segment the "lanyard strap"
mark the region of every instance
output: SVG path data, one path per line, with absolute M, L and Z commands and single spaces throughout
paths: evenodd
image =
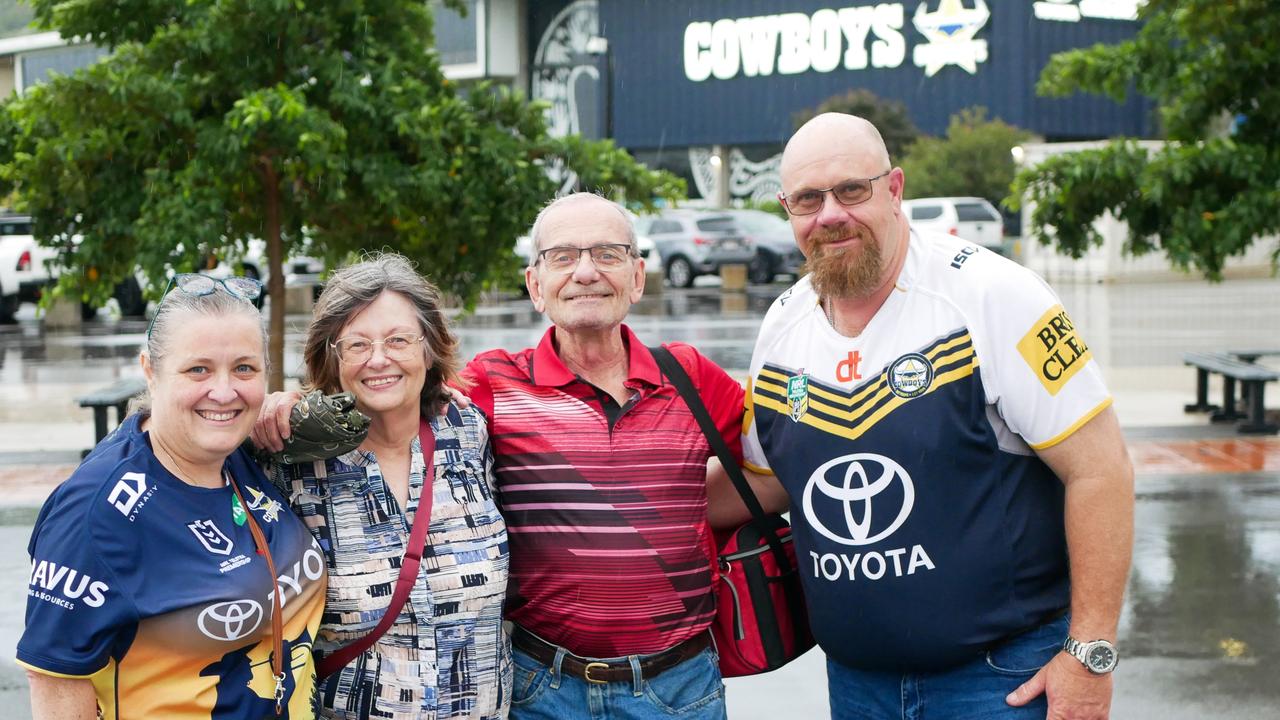
M 772 524 L 726 443 L 684 368 L 666 347 L 660 345 L 648 347 L 656 363 L 685 402 L 752 517 L 751 522 L 771 549 L 779 565 L 785 572 L 789 572 L 792 565 Z M 713 558 L 717 554 L 713 548 Z
M 426 418 L 421 421 L 419 436 L 424 462 L 424 474 L 423 487 L 396 586 L 389 605 L 376 627 L 369 633 L 322 657 L 317 664 L 317 677 L 322 680 L 347 665 L 350 661 L 370 647 L 379 638 L 384 635 L 397 618 L 417 578 L 433 505 L 435 436 Z
M 271 665 L 272 675 L 275 682 L 274 694 L 276 703 L 275 712 L 277 716 L 282 715 L 285 690 L 284 684 L 286 677 L 284 670 L 282 616 L 282 603 L 278 577 L 267 540 L 233 476 L 228 472 L 224 472 L 226 480 L 233 490 L 246 516 L 258 553 L 264 556 L 272 583 L 272 631 L 273 651 L 271 657 Z

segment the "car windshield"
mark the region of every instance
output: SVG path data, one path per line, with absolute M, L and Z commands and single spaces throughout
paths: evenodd
M 757 233 L 767 233 L 790 232 L 789 224 L 781 218 L 765 212 L 741 212 L 734 215 L 739 227 L 748 232 Z

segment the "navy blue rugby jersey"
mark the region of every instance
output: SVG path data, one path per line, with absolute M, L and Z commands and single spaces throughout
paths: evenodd
M 321 619 L 326 577 L 324 557 L 303 524 L 290 512 L 284 499 L 243 451 L 234 452 L 224 464 L 244 492 L 247 509 L 238 502 L 231 487 L 212 489 L 191 486 L 172 476 L 156 459 L 135 415 L 100 444 L 42 506 L 28 549 L 32 560 L 24 633 L 16 650 L 19 664 L 47 675 L 91 679 L 104 718 L 174 718 L 202 720 L 275 717 L 274 681 L 271 677 L 273 587 L 264 556 L 258 554 L 245 514 L 251 512 L 266 536 L 276 569 L 283 606 L 287 717 L 313 718 L 314 668 L 311 649 Z
M 831 658 L 855 668 L 922 672 L 954 665 L 1069 606 L 1069 587 L 1062 483 L 1033 452 L 1056 444 L 1111 404 L 1097 362 L 1052 290 L 1033 273 L 988 251 L 949 236 L 912 231 L 905 265 L 892 293 L 859 338 L 845 338 L 831 328 L 807 277 L 779 297 L 766 315 L 753 355 L 744 423 L 744 453 L 749 467 L 776 474 L 788 491 L 800 567 L 815 636 Z

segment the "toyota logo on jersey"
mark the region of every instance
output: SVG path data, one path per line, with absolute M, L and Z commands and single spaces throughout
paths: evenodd
M 200 631 L 209 638 L 222 641 L 235 641 L 247 637 L 257 629 L 263 620 L 263 607 L 255 600 L 243 599 L 245 600 L 223 602 L 205 608 L 196 620 Z
M 812 473 L 803 492 L 802 507 L 810 525 L 822 536 L 843 545 L 860 546 L 879 542 L 901 527 L 910 514 L 914 503 L 914 487 L 909 475 L 897 462 L 878 454 L 860 453 L 842 456 L 824 463 Z

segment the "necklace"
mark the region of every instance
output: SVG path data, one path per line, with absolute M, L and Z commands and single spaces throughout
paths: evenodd
M 823 310 L 825 316 L 833 330 L 843 336 L 850 338 L 854 338 L 859 336 L 865 327 L 849 326 L 846 331 L 841 331 L 837 325 L 834 316 L 834 302 L 830 299 L 820 300 L 820 306 Z

